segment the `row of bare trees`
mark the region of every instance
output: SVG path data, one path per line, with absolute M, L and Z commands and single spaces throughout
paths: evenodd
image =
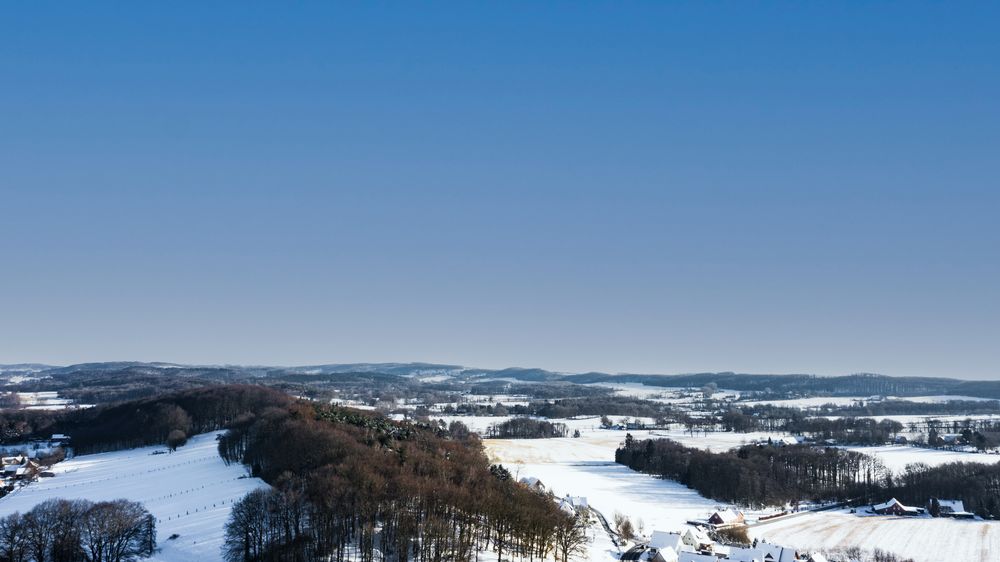
M 25 514 L 15 513 L 0 520 L 0 562 L 128 562 L 150 556 L 156 548 L 156 533 L 155 520 L 141 504 L 125 500 L 119 500 L 93 503 L 87 500 L 50 499 L 37 505 Z
M 870 499 L 882 489 L 888 472 L 879 460 L 871 456 L 836 448 L 748 446 L 724 453 L 715 453 L 686 447 L 670 440 L 633 440 L 629 434 L 623 447 L 616 450 L 616 461 L 638 471 L 675 479 L 711 498 L 751 506 L 776 505 L 808 499 Z

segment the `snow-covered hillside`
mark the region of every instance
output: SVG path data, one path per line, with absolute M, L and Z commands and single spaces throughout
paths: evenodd
M 993 562 L 1000 559 L 1000 523 L 923 517 L 860 516 L 843 512 L 814 512 L 786 517 L 752 527 L 751 532 L 755 537 L 762 537 L 774 542 L 802 548 L 844 548 L 857 545 L 867 549 L 880 548 L 920 562 L 960 561 L 965 562 Z
M 159 562 L 220 561 L 224 526 L 233 503 L 252 490 L 267 485 L 259 479 L 245 477 L 247 471 L 241 466 L 226 466 L 217 453 L 216 433 L 197 435 L 175 452 L 169 453 L 161 446 L 82 456 L 54 465 L 54 478 L 44 478 L 0 499 L 0 516 L 30 510 L 34 505 L 51 498 L 78 498 L 96 501 L 124 498 L 140 502 L 157 518 L 159 552 L 151 560 Z M 180 535 L 175 540 L 167 540 L 173 534 Z

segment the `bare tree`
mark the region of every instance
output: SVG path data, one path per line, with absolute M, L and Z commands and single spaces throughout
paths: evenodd
M 586 525 L 585 517 L 578 513 L 575 516 L 567 517 L 556 526 L 554 539 L 556 547 L 556 557 L 563 562 L 568 562 L 571 557 L 585 553 L 587 544 Z
M 616 511 L 613 518 L 616 531 L 623 540 L 630 541 L 635 538 L 635 533 L 633 525 L 630 519 L 626 515 Z

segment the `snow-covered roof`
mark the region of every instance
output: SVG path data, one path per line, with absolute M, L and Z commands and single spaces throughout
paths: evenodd
M 796 562 L 798 559 L 794 549 L 761 541 L 760 540 L 754 548 L 760 553 L 762 562 Z
M 902 509 L 910 511 L 915 511 L 918 509 L 916 508 L 904 505 L 895 498 L 892 498 L 886 502 L 877 505 L 873 505 L 873 509 L 877 511 L 886 509 L 890 508 L 893 504 L 898 504 Z
M 732 509 L 726 509 L 724 510 L 718 511 L 713 514 L 713 517 L 716 516 L 724 523 L 731 523 L 739 521 L 742 519 L 742 513 Z
M 938 502 L 940 508 L 945 509 L 952 512 L 965 512 L 964 503 L 960 500 L 943 500 L 939 499 Z
M 762 554 L 755 548 L 734 546 L 730 548 L 729 559 L 734 562 L 762 562 Z
M 694 544 L 702 544 L 711 542 L 710 538 L 704 532 L 697 528 L 689 526 L 683 535 L 687 542 Z
M 681 552 L 678 557 L 678 562 L 718 562 L 718 558 L 713 555 L 707 555 L 689 552 Z
M 659 550 L 670 549 L 678 552 L 682 543 L 682 537 L 679 533 L 659 531 L 654 531 L 648 546 Z

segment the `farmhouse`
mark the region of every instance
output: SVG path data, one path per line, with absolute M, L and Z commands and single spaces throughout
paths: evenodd
M 733 526 L 742 524 L 745 518 L 743 512 L 732 509 L 727 509 L 714 512 L 708 520 L 709 524 L 719 527 Z
M 586 497 L 572 496 L 568 495 L 560 500 L 559 501 L 559 508 L 565 512 L 572 515 L 581 511 L 585 511 L 589 509 L 589 505 Z
M 679 553 L 683 550 L 687 550 L 691 548 L 684 544 L 680 533 L 672 532 L 654 531 L 648 546 L 649 546 L 650 555 L 649 559 L 653 562 L 677 562 Z
M 925 511 L 921 508 L 906 506 L 893 497 L 888 501 L 881 504 L 873 505 L 872 510 L 876 513 L 882 515 L 909 516 L 916 516 L 921 514 Z
M 974 513 L 967 512 L 964 507 L 964 503 L 960 500 L 951 500 L 932 498 L 928 503 L 927 511 L 937 517 L 949 517 L 959 519 L 971 519 L 975 517 Z
M 689 528 L 682 532 L 670 532 L 654 531 L 648 545 L 634 547 L 622 556 L 621 560 L 629 562 L 807 562 L 828 562 L 820 553 L 807 556 L 792 548 L 774 544 L 763 540 L 755 541 L 752 546 L 744 547 L 718 545 L 706 537 L 700 530 Z
M 542 493 L 546 493 L 546 488 L 539 478 L 533 477 L 524 477 L 519 480 L 519 483 L 537 492 Z
M 797 551 L 794 549 L 773 544 L 763 541 L 756 541 L 752 547 L 731 547 L 729 555 L 727 559 L 736 562 L 798 562 L 802 559 Z
M 41 465 L 23 455 L 18 457 L 7 457 L 2 459 L 3 467 L 3 478 L 13 480 L 30 480 L 35 478 L 41 470 Z

